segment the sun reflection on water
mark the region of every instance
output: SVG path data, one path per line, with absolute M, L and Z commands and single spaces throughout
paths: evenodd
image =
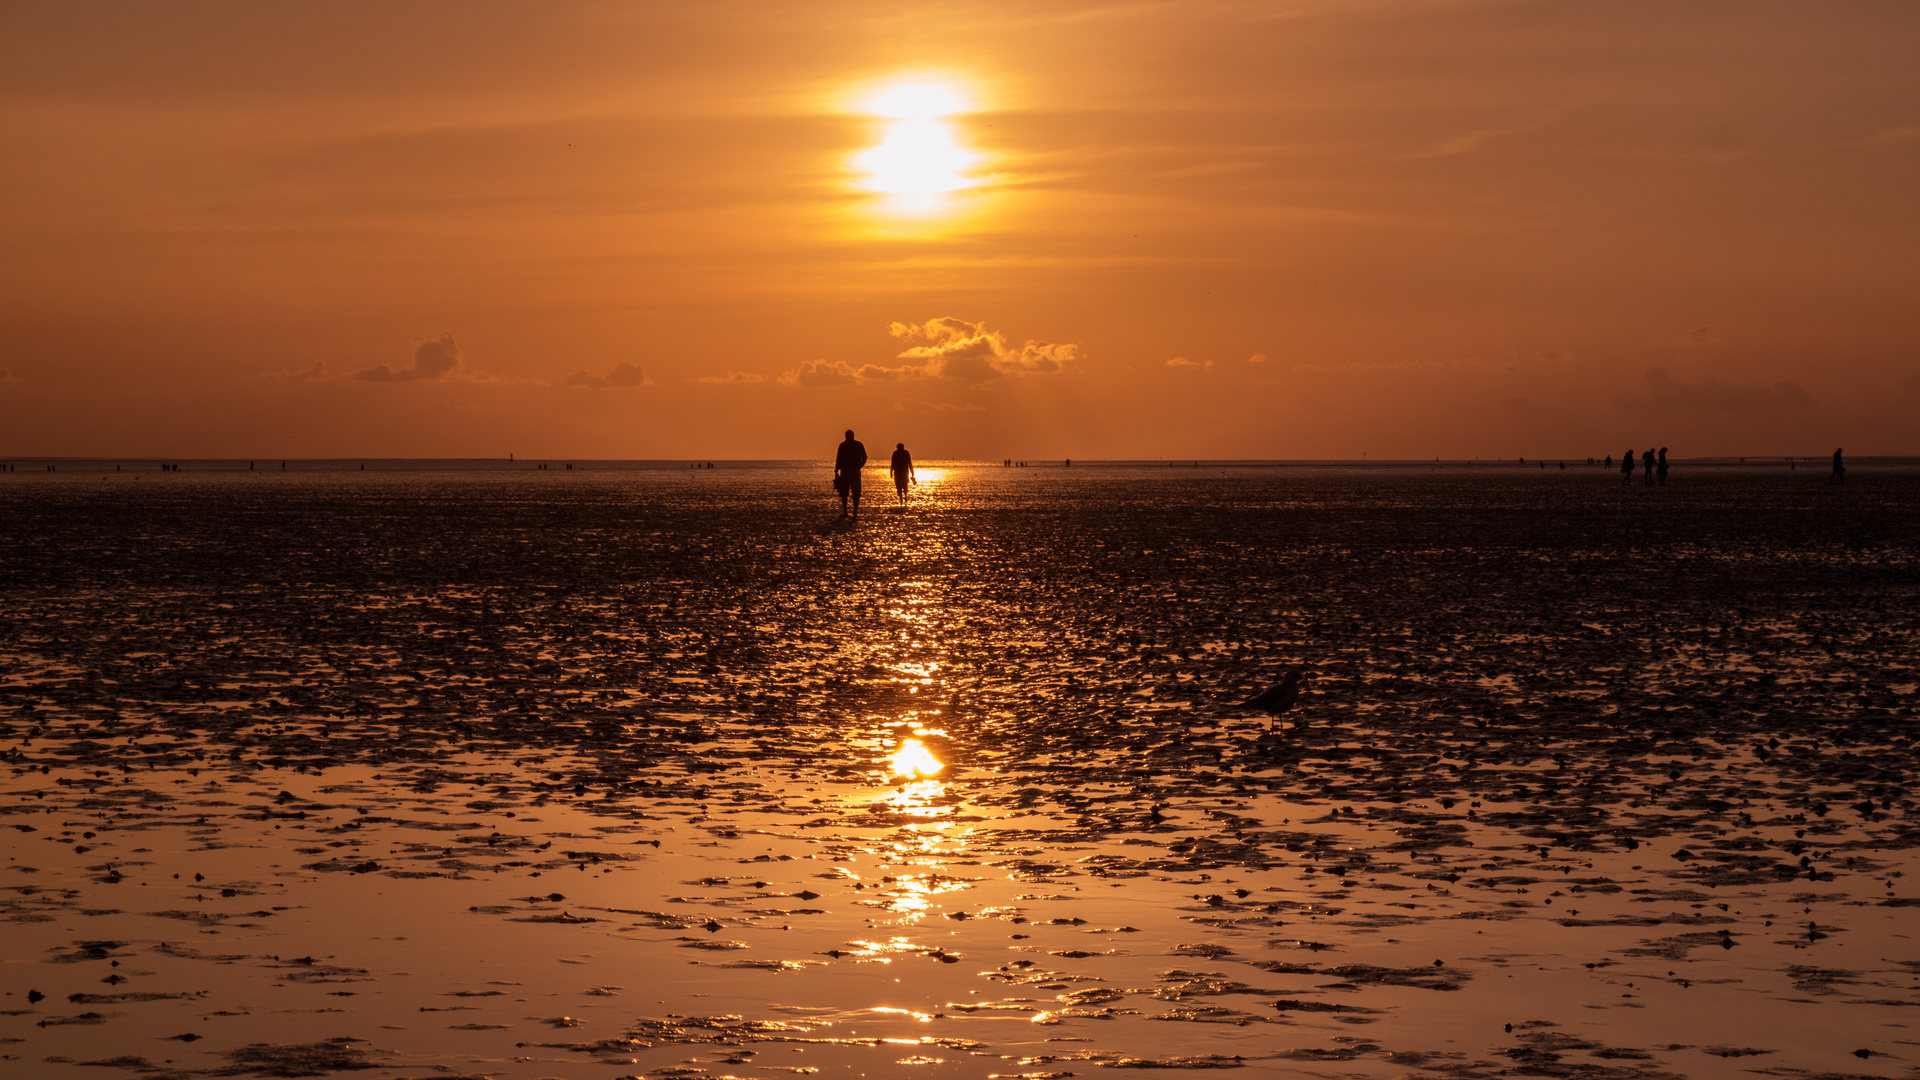
M 895 775 L 902 776 L 932 777 L 941 772 L 945 767 L 918 738 L 910 738 L 903 741 L 902 745 L 890 759 Z M 935 783 L 935 787 L 944 787 Z

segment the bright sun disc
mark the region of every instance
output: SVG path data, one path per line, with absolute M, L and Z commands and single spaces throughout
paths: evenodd
M 908 739 L 890 759 L 895 774 L 903 776 L 934 776 L 945 768 L 919 739 Z
M 853 163 L 868 175 L 865 187 L 877 193 L 913 199 L 922 199 L 964 189 L 974 182 L 962 174 L 976 159 L 976 155 L 958 145 L 949 126 L 942 120 L 926 118 L 896 120 L 881 143 L 857 156 Z
M 950 86 L 933 82 L 913 82 L 892 85 L 879 89 L 861 102 L 861 109 L 869 114 L 894 119 L 924 119 L 950 115 L 966 111 L 968 103 L 964 96 Z
M 872 193 L 889 196 L 897 209 L 924 210 L 939 206 L 943 196 L 977 185 L 978 181 L 966 174 L 980 156 L 960 144 L 946 116 L 965 111 L 970 103 L 960 93 L 945 84 L 917 82 L 896 84 L 874 92 L 860 102 L 861 110 L 890 120 L 879 143 L 853 157 L 851 164 L 865 175 L 861 185 Z

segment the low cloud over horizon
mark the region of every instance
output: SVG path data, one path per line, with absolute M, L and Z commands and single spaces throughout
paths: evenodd
M 562 379 L 556 381 L 556 385 L 567 388 L 596 389 L 634 387 L 651 384 L 651 380 L 647 377 L 643 369 L 629 362 L 624 361 L 617 363 L 605 376 L 595 376 L 582 369 Z
M 819 387 L 913 379 L 950 379 L 982 383 L 999 378 L 1062 373 L 1084 357 L 1076 344 L 1058 344 L 1029 339 L 1017 347 L 1009 345 L 1004 333 L 988 329 L 985 323 L 940 316 L 919 324 L 896 322 L 889 324 L 888 334 L 910 344 L 893 358 L 914 362 L 897 366 L 869 363 L 858 365 L 821 359 L 807 361 L 783 373 L 777 381 L 788 386 Z
M 412 365 L 396 370 L 385 363 L 355 371 L 348 377 L 356 380 L 372 382 L 393 382 L 444 379 L 459 374 L 463 366 L 460 352 L 452 334 L 444 331 L 436 338 L 416 338 Z

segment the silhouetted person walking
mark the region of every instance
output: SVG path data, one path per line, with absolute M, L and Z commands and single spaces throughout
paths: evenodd
M 1644 452 L 1642 460 L 1644 468 L 1644 483 L 1650 487 L 1654 482 L 1653 478 L 1656 461 L 1655 462 L 1656 450 L 1650 448 Z
M 840 497 L 843 518 L 848 516 L 848 504 L 851 497 L 853 518 L 857 518 L 861 492 L 861 471 L 868 460 L 864 445 L 854 438 L 854 432 L 850 429 L 845 432 L 845 440 L 838 446 L 834 470 L 834 486 Z
M 906 502 L 906 497 L 909 482 L 918 483 L 911 456 L 902 443 L 897 443 L 890 462 L 890 469 L 896 488 L 898 502 L 903 506 Z
M 1624 483 L 1630 485 L 1634 479 L 1635 463 L 1634 452 L 1630 447 L 1624 454 L 1622 459 L 1621 470 Z
M 1659 485 L 1663 486 L 1667 483 L 1668 468 L 1667 455 L 1668 449 L 1663 447 L 1658 450 L 1657 464 L 1655 470 Z
M 1845 468 L 1842 449 L 1836 449 L 1832 456 L 1832 469 L 1829 479 L 1829 483 L 1844 483 Z

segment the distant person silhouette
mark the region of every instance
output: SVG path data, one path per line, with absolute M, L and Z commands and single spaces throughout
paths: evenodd
M 851 498 L 852 512 L 851 516 L 857 519 L 861 492 L 861 470 L 869 459 L 863 444 L 854 438 L 854 432 L 850 429 L 845 432 L 845 440 L 838 446 L 834 470 L 834 486 L 840 497 L 843 518 L 848 517 L 849 498 Z
M 1832 469 L 1829 479 L 1829 483 L 1844 483 L 1844 475 L 1846 470 L 1843 459 L 1843 449 L 1836 449 L 1832 456 Z
M 1642 460 L 1644 468 L 1644 483 L 1650 487 L 1654 481 L 1655 457 L 1656 453 L 1655 449 L 1650 448 L 1644 452 Z
M 1622 457 L 1621 471 L 1624 483 L 1630 485 L 1634 479 L 1635 465 L 1634 451 L 1629 448 Z
M 909 482 L 918 483 L 911 456 L 902 443 L 896 443 L 896 449 L 891 456 L 890 469 L 896 488 L 898 502 L 903 506 L 906 502 L 907 491 Z
M 1663 447 L 1658 450 L 1657 464 L 1655 469 L 1660 487 L 1667 483 L 1668 468 L 1667 455 L 1668 449 Z

